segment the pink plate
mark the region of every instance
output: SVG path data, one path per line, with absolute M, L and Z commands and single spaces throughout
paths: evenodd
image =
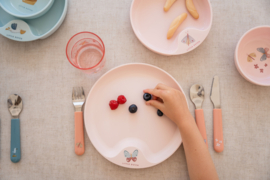
M 153 166 L 165 160 L 175 152 L 182 142 L 182 139 L 179 130 L 175 124 L 165 116 L 159 117 L 157 111 L 154 107 L 146 106 L 143 97 L 143 89 L 149 88 L 153 88 L 159 83 L 163 83 L 182 91 L 181 87 L 171 75 L 161 69 L 151 65 L 143 64 L 127 64 L 115 68 L 103 75 L 95 84 L 91 90 L 87 98 L 84 111 L 85 128 L 92 143 L 102 156 L 117 165 L 129 168 L 144 168 Z M 110 110 L 109 103 L 110 100 L 117 100 L 118 95 L 123 95 L 127 98 L 127 102 L 119 107 L 115 110 Z M 139 110 L 135 113 L 131 114 L 128 109 L 131 104 L 136 104 Z
M 212 23 L 212 9 L 209 0 L 193 0 L 195 6 L 200 16 L 197 20 L 192 17 L 186 9 L 185 0 L 179 0 L 174 3 L 168 12 L 164 12 L 163 8 L 166 0 L 133 0 L 130 13 L 130 17 L 132 26 L 135 33 L 138 38 L 146 47 L 155 52 L 160 54 L 167 55 L 177 55 L 186 53 L 194 49 L 200 45 L 204 40 L 207 36 L 210 30 Z M 173 37 L 169 41 L 167 38 L 167 32 L 172 21 L 178 16 L 184 12 L 188 14 L 187 18 L 180 26 L 175 33 Z M 186 43 L 189 41 L 184 41 L 188 37 L 191 43 Z
M 255 84 L 265 86 L 270 86 L 270 26 L 260 26 L 252 29 L 247 32 L 242 36 L 237 45 L 235 52 L 235 63 L 238 70 L 241 75 L 247 80 Z

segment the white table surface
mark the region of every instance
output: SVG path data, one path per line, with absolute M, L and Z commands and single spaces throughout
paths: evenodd
M 47 39 L 24 43 L 16 42 L 0 36 L 0 109 L 1 129 L 0 180 L 63 179 L 76 179 L 80 180 L 89 179 L 131 180 L 182 179 L 189 179 L 183 145 L 168 159 L 159 165 L 150 168 L 138 170 L 122 168 L 108 161 L 99 154 L 93 146 L 85 133 L 86 152 L 82 157 L 74 154 L 74 121 L 73 106 L 71 100 L 72 86 L 83 86 L 87 94 L 99 77 L 112 68 L 126 63 L 139 62 L 148 63 L 159 67 L 170 73 L 183 87 L 184 92 L 188 95 L 190 86 L 197 82 L 205 86 L 206 94 L 203 106 L 209 143 L 209 149 L 221 180 L 238 179 L 270 179 L 270 130 L 270 87 L 263 87 L 251 84 L 242 78 L 235 68 L 233 56 L 237 41 L 249 29 L 259 25 L 270 25 L 270 0 L 264 0 L 215 0 L 211 1 L 214 16 L 212 28 L 208 37 L 197 49 L 184 55 L 168 57 L 156 54 L 144 47 L 135 36 L 131 27 L 129 15 L 131 0 L 100 0 L 96 1 L 84 0 L 70 0 L 66 19 L 58 31 Z M 95 75 L 87 75 L 71 66 L 65 56 L 65 46 L 71 36 L 80 31 L 90 31 L 98 34 L 105 42 L 107 63 L 104 69 Z M 20 116 L 21 122 L 21 138 L 22 158 L 20 162 L 16 164 L 10 161 L 10 116 L 6 102 L 9 95 L 17 92 L 23 98 L 24 108 Z M 209 96 L 213 75 L 220 76 L 221 97 L 223 114 L 223 126 L 225 149 L 223 153 L 215 153 L 212 147 L 213 131 L 212 111 L 213 107 Z M 190 111 L 194 114 L 194 105 L 189 101 Z

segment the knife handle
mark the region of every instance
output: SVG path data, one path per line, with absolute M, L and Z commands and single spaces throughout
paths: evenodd
M 21 157 L 21 150 L 20 133 L 20 120 L 18 119 L 11 119 L 11 135 L 10 152 L 10 158 L 13 163 L 16 163 L 20 161 Z
M 213 119 L 214 123 L 213 121 L 214 127 L 214 148 L 216 152 L 222 152 L 224 149 L 223 133 L 222 120 L 222 110 L 220 109 L 214 109 L 213 112 Z
M 85 151 L 84 138 L 84 134 L 83 117 L 83 113 L 81 112 L 75 112 L 75 153 L 78 155 L 83 155 Z
M 203 109 L 195 109 L 195 111 L 196 123 L 201 134 L 203 138 L 205 143 L 206 143 L 206 144 L 208 148 L 208 144 L 206 130 L 205 126 L 204 113 Z

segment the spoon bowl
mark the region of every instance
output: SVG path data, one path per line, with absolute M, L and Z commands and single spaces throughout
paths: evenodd
M 21 112 L 23 107 L 22 100 L 20 96 L 16 94 L 12 94 L 14 95 L 10 95 L 7 102 L 8 102 L 8 108 L 10 112 L 13 117 L 18 117 Z
M 200 85 L 196 84 L 194 84 L 190 89 L 190 98 L 191 100 L 194 104 L 196 108 L 196 109 L 200 109 L 202 108 L 202 104 L 204 99 L 204 87 Z

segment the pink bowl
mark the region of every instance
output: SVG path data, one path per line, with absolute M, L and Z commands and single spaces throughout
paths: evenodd
M 237 45 L 235 52 L 235 64 L 239 72 L 244 78 L 252 83 L 263 86 L 270 86 L 270 50 L 269 52 L 270 46 L 270 26 L 260 26 L 252 29 L 247 32 L 242 36 Z

